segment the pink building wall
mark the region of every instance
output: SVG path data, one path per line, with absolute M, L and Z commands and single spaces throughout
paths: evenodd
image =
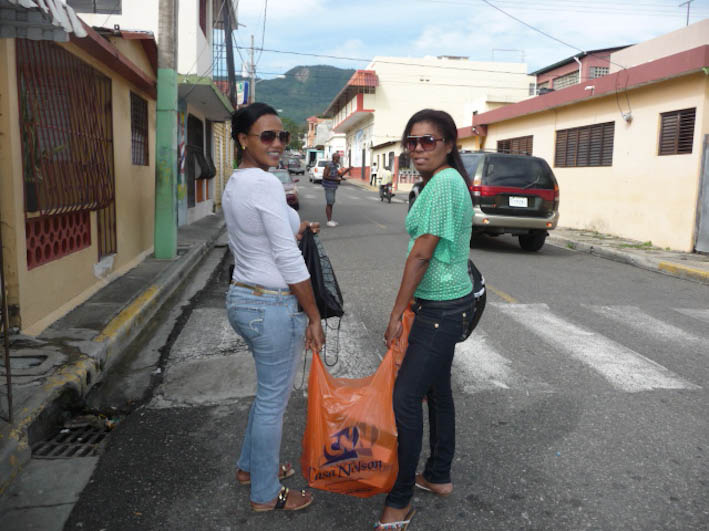
M 591 80 L 591 68 L 595 66 L 606 67 L 610 66 L 609 60 L 610 56 L 609 51 L 601 54 L 587 55 L 580 59 L 582 68 L 581 73 L 581 82 Z M 553 79 L 564 75 L 578 71 L 579 67 L 577 61 L 571 60 L 571 61 L 552 70 L 542 73 L 537 76 L 537 86 L 550 80 L 549 88 L 554 88 L 553 83 Z

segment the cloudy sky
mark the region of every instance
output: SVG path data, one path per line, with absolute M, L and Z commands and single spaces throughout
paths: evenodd
M 241 26 L 237 34 L 240 55 L 247 61 L 252 34 L 256 48 L 264 48 L 263 52 L 256 51 L 258 77 L 271 78 L 298 65 L 325 64 L 346 68 L 364 68 L 369 58 L 376 56 L 415 57 L 443 55 L 468 56 L 471 60 L 524 61 L 531 72 L 578 52 L 640 42 L 686 26 L 687 6 L 679 8 L 680 0 L 491 0 L 488 4 L 482 0 L 362 0 L 347 2 L 340 0 L 234 0 Z M 690 11 L 690 24 L 709 17 L 709 0 L 693 0 Z M 526 26 L 487 4 L 493 5 L 522 21 L 571 46 L 567 46 Z M 343 58 L 366 59 L 360 62 Z M 306 54 L 338 57 L 314 57 Z

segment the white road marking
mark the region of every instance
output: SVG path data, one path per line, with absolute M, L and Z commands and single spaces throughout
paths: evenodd
M 487 334 L 478 328 L 467 340 L 457 345 L 452 370 L 455 382 L 467 393 L 472 394 L 478 392 L 492 390 L 507 390 L 513 388 L 528 387 L 524 378 L 511 368 L 511 361 L 499 354 L 489 343 Z M 540 382 L 532 386 L 548 391 L 550 386 Z
M 709 309 L 681 309 L 677 308 L 674 310 L 683 314 L 705 322 L 709 323 Z
M 624 346 L 602 335 L 586 329 L 565 320 L 552 313 L 546 304 L 500 304 L 494 304 L 496 309 L 512 318 L 520 324 L 544 340 L 601 374 L 611 385 L 620 390 L 628 392 L 637 392 L 655 389 L 700 389 L 700 387 L 681 378 L 659 364 Z
M 674 342 L 681 341 L 687 343 L 700 343 L 705 344 L 709 343 L 709 339 L 699 337 L 678 327 L 663 321 L 652 316 L 633 306 L 604 306 L 582 305 L 603 316 L 621 323 L 660 340 L 670 341 Z

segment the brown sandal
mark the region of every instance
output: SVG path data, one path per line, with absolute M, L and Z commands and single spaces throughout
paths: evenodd
M 292 505 L 288 508 L 287 503 L 291 494 L 291 490 L 285 487 L 282 487 L 276 499 L 274 505 L 266 504 L 258 504 L 251 502 L 252 510 L 256 512 L 265 512 L 275 510 L 284 510 L 295 511 L 304 509 L 313 503 L 313 499 L 312 495 L 304 490 L 304 489 L 299 492 L 300 497 L 304 501 L 298 505 Z
M 428 481 L 424 478 L 423 474 L 417 474 L 416 476 L 415 483 L 416 487 L 443 497 L 451 494 L 453 490 L 453 483 L 432 483 Z
M 281 481 L 290 477 L 295 474 L 295 470 L 289 462 L 280 466 L 278 476 L 278 480 Z M 250 473 L 239 469 L 237 469 L 236 476 L 237 481 L 241 485 L 251 485 Z M 240 479 L 239 474 L 248 474 L 248 479 Z

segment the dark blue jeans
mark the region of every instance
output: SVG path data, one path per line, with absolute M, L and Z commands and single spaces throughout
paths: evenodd
M 416 299 L 413 308 L 416 316 L 410 332 L 408 348 L 396 380 L 393 399 L 398 435 L 398 448 L 399 470 L 396 482 L 386 499 L 386 505 L 395 508 L 405 508 L 413 495 L 417 467 L 422 447 L 423 425 L 422 398 L 427 397 L 430 431 L 430 454 L 423 473 L 426 480 L 432 483 L 447 483 L 451 481 L 450 471 L 455 449 L 455 412 L 451 386 L 451 367 L 456 343 L 460 341 L 475 310 L 473 293 L 461 298 L 447 301 L 433 301 Z

